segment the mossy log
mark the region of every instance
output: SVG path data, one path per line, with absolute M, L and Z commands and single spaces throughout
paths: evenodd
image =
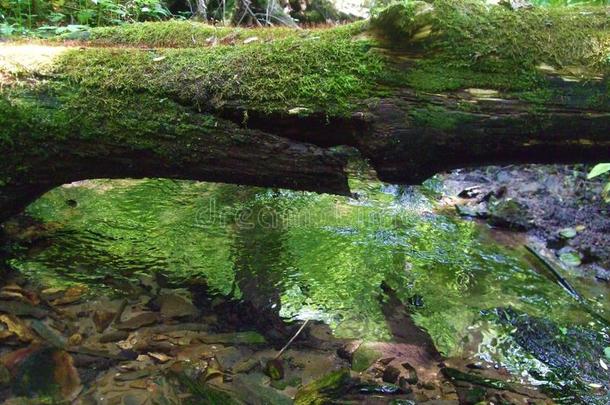
M 43 42 L 8 41 L 0 44 L 0 147 L 4 155 L 0 165 L 0 219 L 5 219 L 46 190 L 66 182 L 95 177 L 165 177 L 232 182 L 347 194 L 345 159 L 331 146 L 346 145 L 357 148 L 372 164 L 382 180 L 401 183 L 416 183 L 439 171 L 475 165 L 529 162 L 591 162 L 610 159 L 610 8 L 527 9 L 513 10 L 473 0 L 438 0 L 433 3 L 415 2 L 391 6 L 368 21 L 320 30 L 218 28 L 189 22 L 148 23 L 95 29 L 72 38 Z

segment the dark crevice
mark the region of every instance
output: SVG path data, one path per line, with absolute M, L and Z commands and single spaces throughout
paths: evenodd
M 258 111 L 251 111 L 244 109 L 229 109 L 218 112 L 219 116 L 250 129 L 255 129 L 291 140 L 309 143 L 322 147 L 328 147 L 344 145 L 357 147 L 357 137 L 369 130 L 369 123 L 365 120 L 356 116 L 346 117 L 329 117 L 323 113 L 314 113 L 306 115 L 283 113 L 266 113 Z

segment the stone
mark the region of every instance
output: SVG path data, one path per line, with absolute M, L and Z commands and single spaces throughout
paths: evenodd
M 240 373 L 247 373 L 251 371 L 255 368 L 260 365 L 260 361 L 258 359 L 252 358 L 248 358 L 250 359 L 245 359 L 235 364 L 232 368 L 232 369 L 235 374 Z
M 31 342 L 34 338 L 33 332 L 30 329 L 21 319 L 13 315 L 7 314 L 0 314 L 0 325 L 4 326 L 4 330 L 0 330 L 0 341 L 2 341 L 13 338 L 21 342 L 26 343 Z
M 31 320 L 31 328 L 48 344 L 54 347 L 60 348 L 64 348 L 67 344 L 65 337 L 58 333 L 53 329 L 42 321 L 38 320 Z
M 610 281 L 610 270 L 605 269 L 602 267 L 598 265 L 593 265 L 593 269 L 595 270 L 595 277 L 599 280 L 606 281 L 606 282 Z
M 0 312 L 11 314 L 17 316 L 29 316 L 40 319 L 44 318 L 49 315 L 49 312 L 42 308 L 33 305 L 29 303 L 20 302 L 16 301 L 0 301 Z
M 393 365 L 388 365 L 384 370 L 382 377 L 383 381 L 391 384 L 395 384 L 398 380 L 401 374 L 401 370 L 397 367 Z
M 65 290 L 62 295 L 55 299 L 49 303 L 54 306 L 59 306 L 71 304 L 75 303 L 81 300 L 82 296 L 87 292 L 87 288 L 84 286 L 73 286 Z
M 526 231 L 532 228 L 532 222 L 527 211 L 527 207 L 522 203 L 514 199 L 506 198 L 508 199 L 494 200 L 490 200 L 489 207 L 489 221 L 492 225 L 506 228 L 517 231 Z
M 367 369 L 381 357 L 382 357 L 382 353 L 378 350 L 366 343 L 362 343 L 354 353 L 352 357 L 352 368 L 354 371 L 361 372 Z
M 108 311 L 95 311 L 92 316 L 92 319 L 95 325 L 97 333 L 103 333 L 110 325 L 116 316 L 116 312 Z
M 52 348 L 42 348 L 31 352 L 18 363 L 14 372 L 15 378 L 12 384 L 13 391 L 16 395 L 33 396 L 43 396 L 70 401 L 74 399 L 82 389 L 78 372 L 74 366 L 73 358 L 67 352 Z
M 351 362 L 353 357 L 354 352 L 358 349 L 362 342 L 357 340 L 353 341 L 348 342 L 340 347 L 337 351 L 337 355 L 341 358 L 347 360 Z
M 142 312 L 116 325 L 117 329 L 122 330 L 133 330 L 141 328 L 141 327 L 151 325 L 159 321 L 159 314 L 152 312 Z
M 463 198 L 470 199 L 475 198 L 482 194 L 484 192 L 483 191 L 482 187 L 478 186 L 473 186 L 463 189 L 458 195 L 458 197 Z
M 76 346 L 80 345 L 83 341 L 83 337 L 81 334 L 77 333 L 72 335 L 71 335 L 68 340 L 68 344 L 71 346 Z
M 474 208 L 466 205 L 456 205 L 455 207 L 458 214 L 459 215 L 465 217 L 477 217 L 477 213 Z
M 234 388 L 232 394 L 240 401 L 236 403 L 255 404 L 291 405 L 293 402 L 290 397 L 279 391 L 273 388 L 268 386 L 267 382 L 268 378 L 264 375 L 260 373 L 254 373 L 250 374 L 242 374 L 234 376 L 231 384 Z M 235 402 L 216 402 L 219 403 L 228 403 L 235 404 Z
M 250 359 L 252 355 L 252 350 L 246 347 L 229 346 L 225 348 L 221 349 L 215 353 L 215 357 L 218 362 L 223 370 L 231 369 L 243 359 Z
M 418 377 L 417 372 L 413 366 L 408 363 L 404 363 L 400 366 L 402 366 L 406 373 L 405 378 L 406 382 L 412 385 L 417 384 L 418 380 Z
M 560 260 L 565 265 L 573 267 L 579 266 L 582 262 L 582 257 L 579 252 L 570 246 L 566 246 L 557 252 Z
M 99 337 L 98 340 L 101 343 L 108 343 L 115 342 L 127 339 L 129 335 L 130 334 L 126 331 L 113 331 L 105 334 Z
M 66 289 L 67 288 L 49 288 L 42 290 L 40 293 L 42 299 L 46 301 L 49 301 L 54 300 L 59 298 L 65 293 Z
M 4 365 L 0 363 L 0 388 L 7 387 L 10 383 L 12 378 L 10 372 Z
M 161 294 L 159 298 L 160 312 L 163 319 L 181 318 L 190 317 L 197 317 L 199 314 L 199 310 L 194 306 L 190 297 L 176 292 L 166 292 Z
M 138 370 L 131 372 L 124 373 L 120 373 L 115 375 L 114 378 L 116 381 L 129 381 L 136 380 L 150 376 L 152 372 L 152 370 L 148 369 L 144 369 L 142 370 Z
M 283 362 L 279 359 L 274 359 L 267 361 L 265 369 L 265 374 L 273 380 L 280 380 L 284 378 L 284 369 Z
M 266 344 L 266 339 L 262 335 L 257 332 L 251 331 L 244 331 L 246 332 L 225 333 L 219 334 L 215 334 L 200 336 L 199 339 L 202 343 L 212 344 L 210 343 L 231 344 L 249 344 L 253 345 Z
M 39 297 L 35 293 L 25 290 L 17 284 L 8 284 L 0 289 L 0 299 L 7 300 L 16 300 L 33 305 L 39 305 L 40 301 Z
M 577 231 L 573 228 L 563 228 L 558 232 L 561 237 L 565 239 L 570 239 L 574 238 L 577 234 Z
M 167 355 L 163 353 L 149 352 L 148 355 L 149 356 L 155 360 L 155 362 L 163 364 L 168 362 L 168 361 L 172 359 L 172 357 L 170 357 Z

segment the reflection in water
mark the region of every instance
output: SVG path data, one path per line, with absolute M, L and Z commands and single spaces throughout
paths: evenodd
M 499 327 L 488 324 L 482 311 L 508 306 L 533 316 L 548 318 L 561 327 L 597 322 L 577 302 L 513 253 L 486 240 L 477 224 L 433 212 L 431 184 L 425 191 L 353 179 L 351 185 L 359 199 L 327 195 L 220 184 L 160 180 L 118 181 L 97 180 L 69 185 L 53 190 L 28 208 L 28 214 L 51 224 L 45 246 L 16 250 L 12 265 L 31 277 L 49 284 L 84 283 L 94 288 L 111 288 L 119 291 L 142 274 L 161 273 L 171 282 L 185 284 L 202 279 L 212 291 L 248 301 L 259 310 L 287 319 L 320 319 L 329 325 L 337 336 L 377 340 L 392 339 L 392 326 L 383 310 L 391 299 L 408 305 L 413 312 L 412 319 L 429 333 L 439 351 L 450 356 L 470 351 L 485 359 L 514 364 L 514 371 L 524 373 L 538 363 L 505 335 L 498 336 Z

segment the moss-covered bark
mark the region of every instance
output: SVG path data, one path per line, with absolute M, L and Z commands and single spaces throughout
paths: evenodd
M 606 8 L 526 9 L 514 11 L 473 0 L 438 0 L 433 3 L 413 2 L 391 6 L 369 21 L 324 30 L 252 29 L 219 28 L 187 22 L 152 23 L 95 29 L 78 39 L 53 44 L 0 43 L 0 144 L 7 159 L 0 164 L 0 207 L 21 207 L 25 188 L 35 195 L 62 182 L 87 177 L 163 176 L 217 180 L 347 193 L 342 160 L 321 147 L 343 144 L 357 147 L 374 165 L 383 180 L 414 183 L 442 169 L 502 162 L 575 162 L 610 158 L 610 17 Z

